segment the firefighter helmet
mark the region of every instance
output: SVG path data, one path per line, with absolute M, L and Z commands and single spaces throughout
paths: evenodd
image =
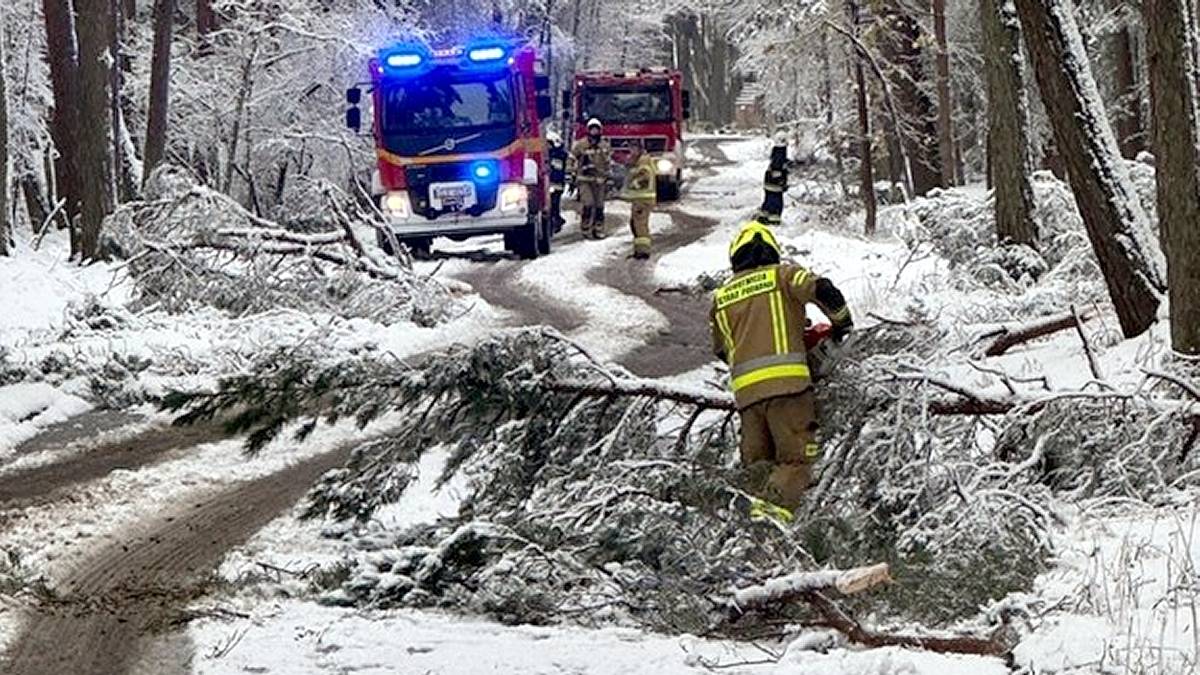
M 779 131 L 774 134 L 773 140 L 776 147 L 787 146 L 787 133 L 783 131 Z
M 589 130 L 596 128 L 602 130 L 603 126 L 601 122 L 598 118 L 593 117 L 588 120 L 585 127 Z
M 548 130 L 545 135 L 547 142 L 553 145 L 557 146 L 562 144 L 562 139 L 558 132 L 553 130 Z
M 767 226 L 757 220 L 750 220 L 743 225 L 731 243 L 729 249 L 729 256 L 732 261 L 740 250 L 756 241 L 760 241 L 774 251 L 776 255 L 782 255 L 782 250 L 775 236 Z

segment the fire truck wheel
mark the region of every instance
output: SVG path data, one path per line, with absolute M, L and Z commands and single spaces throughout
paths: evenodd
M 539 218 L 540 228 L 538 243 L 538 250 L 539 254 L 544 255 L 550 254 L 552 246 L 552 239 L 554 235 L 553 225 L 550 221 L 548 215 L 544 214 Z
M 525 226 L 518 230 L 506 233 L 504 238 L 506 249 L 514 253 L 520 258 L 526 260 L 536 259 L 539 254 L 543 228 L 539 217 L 533 216 Z

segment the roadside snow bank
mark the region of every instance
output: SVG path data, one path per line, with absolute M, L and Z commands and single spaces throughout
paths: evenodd
M 0 458 L 2 458 L 20 443 L 33 437 L 42 429 L 52 424 L 64 421 L 74 415 L 82 414 L 92 408 L 90 403 L 43 382 L 0 385 Z

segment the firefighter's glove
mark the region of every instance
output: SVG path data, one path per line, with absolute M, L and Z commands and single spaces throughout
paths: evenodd
M 853 324 L 845 324 L 843 325 L 835 325 L 831 327 L 830 337 L 835 344 L 844 347 L 851 340 L 853 333 Z

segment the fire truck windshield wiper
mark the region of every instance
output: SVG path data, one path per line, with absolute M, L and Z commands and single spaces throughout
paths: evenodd
M 418 154 L 421 156 L 427 156 L 441 151 L 445 151 L 449 152 L 454 150 L 459 145 L 483 136 L 482 131 L 459 138 L 448 138 L 438 145 L 425 149 Z

